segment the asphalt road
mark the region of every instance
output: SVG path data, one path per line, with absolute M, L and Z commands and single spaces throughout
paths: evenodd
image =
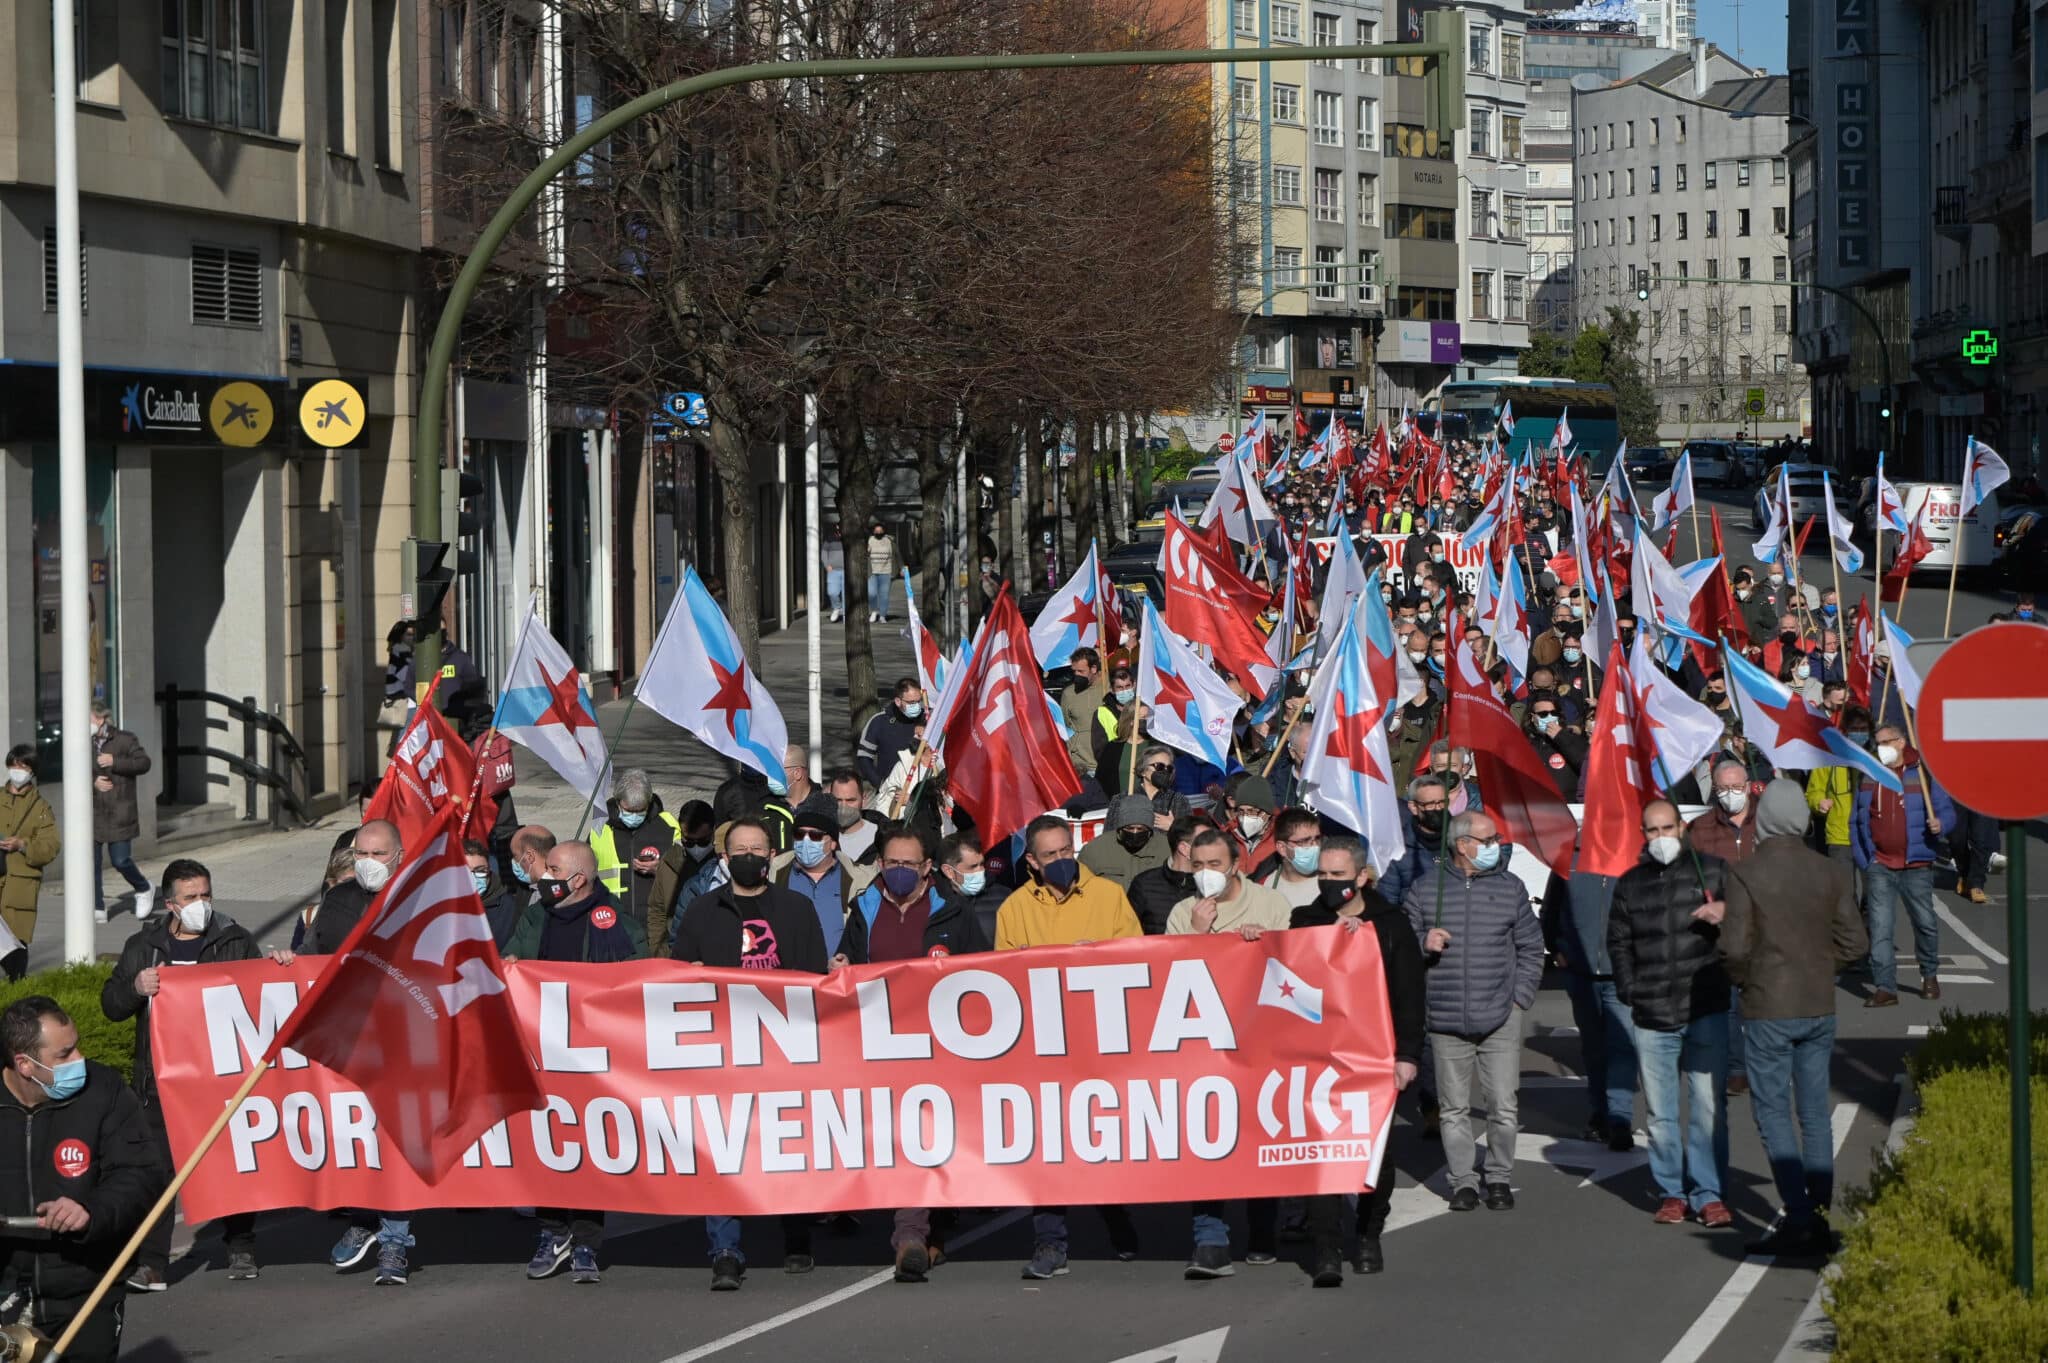
M 1041 1284 L 1020 1280 L 1031 1232 L 1017 1212 L 966 1213 L 950 1238 L 954 1257 L 920 1287 L 888 1281 L 887 1215 L 868 1213 L 853 1236 L 817 1232 L 818 1270 L 800 1278 L 781 1273 L 778 1228 L 756 1221 L 746 1236 L 756 1266 L 739 1294 L 709 1294 L 702 1228 L 694 1222 L 614 1217 L 600 1287 L 523 1280 L 537 1227 L 511 1212 L 429 1213 L 418 1218 L 410 1286 L 376 1290 L 365 1270 L 337 1276 L 324 1259 L 343 1223 L 317 1212 L 267 1215 L 259 1232 L 260 1281 L 228 1284 L 218 1237 L 181 1228 L 171 1290 L 129 1302 L 126 1357 L 141 1360 L 483 1360 L 518 1355 L 648 1363 L 829 1358 L 839 1363 L 914 1359 L 1065 1360 L 1069 1363 L 1244 1363 L 1276 1358 L 1449 1357 L 1529 1363 L 1606 1358 L 1662 1363 L 1748 1363 L 1775 1358 L 1818 1286 L 1815 1266 L 1744 1262 L 1742 1247 L 1775 1205 L 1747 1099 L 1731 1100 L 1734 1231 L 1651 1225 L 1655 1196 L 1641 1148 L 1623 1157 L 1575 1139 L 1587 1113 L 1569 1007 L 1555 977 L 1540 997 L 1525 1058 L 1514 1211 L 1448 1214 L 1442 1149 L 1405 1122 L 1392 1137 L 1400 1177 L 1384 1275 L 1315 1292 L 1299 1264 L 1242 1265 L 1233 1279 L 1191 1284 L 1180 1277 L 1191 1241 L 1185 1204 L 1136 1208 L 1144 1253 L 1132 1264 L 1113 1259 L 1099 1217 L 1077 1211 L 1072 1275 Z M 1833 1078 L 1839 1186 L 1863 1179 L 1893 1117 L 1903 1056 L 1939 1009 L 1909 992 L 1896 1009 L 1864 1010 L 1856 989 L 1843 989 Z M 1945 1007 L 2002 1012 L 2008 994 L 2003 876 L 1985 907 L 1942 893 Z M 1904 622 L 1924 638 L 1940 634 L 1941 591 L 1915 587 Z M 2005 598 L 1969 590 L 1958 597 L 1958 624 L 1976 625 Z M 2037 983 L 2048 965 L 2048 934 L 2036 933 L 2026 968 Z M 2048 849 L 2035 851 L 2031 895 L 2048 895 Z M 1749 544 L 1746 516 L 1725 514 L 1732 548 Z M 1818 554 L 1806 565 L 1814 582 L 1829 580 Z M 1901 951 L 1910 962 L 1910 930 L 1900 914 Z M 248 922 L 266 905 L 237 905 Z

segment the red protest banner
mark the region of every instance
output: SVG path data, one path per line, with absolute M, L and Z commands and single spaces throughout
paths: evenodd
M 1252 944 L 1232 935 L 1166 937 L 849 968 L 828 976 L 696 968 L 662 960 L 605 966 L 520 962 L 506 968 L 514 1010 L 548 1104 L 493 1127 L 433 1186 L 405 1165 L 358 1085 L 289 1051 L 260 1082 L 184 1189 L 188 1220 L 263 1208 L 571 1206 L 673 1215 L 808 1212 L 894 1206 L 1095 1204 L 1355 1191 L 1376 1177 L 1394 1102 L 1392 1028 L 1374 933 L 1330 928 L 1271 933 Z M 228 1100 L 325 960 L 304 957 L 286 970 L 261 961 L 172 971 L 150 1011 L 159 1090 L 174 1150 L 183 1156 Z

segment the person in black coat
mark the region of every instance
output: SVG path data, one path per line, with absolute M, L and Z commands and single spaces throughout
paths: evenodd
M 1165 864 L 1142 871 L 1132 879 L 1127 895 L 1147 935 L 1163 935 L 1167 918 L 1175 904 L 1194 895 L 1191 844 L 1195 835 L 1209 825 L 1206 820 L 1187 815 L 1174 821 L 1166 834 L 1169 857 Z
M 492 931 L 494 943 L 501 953 L 506 950 L 529 897 L 523 893 L 515 893 L 500 881 L 490 850 L 482 842 L 472 839 L 464 842 L 463 849 L 479 898 Z
M 342 946 L 378 892 L 386 885 L 402 863 L 403 849 L 397 827 L 386 820 L 369 820 L 355 831 L 352 842 L 356 865 L 355 877 L 334 886 L 325 893 L 305 936 L 304 947 L 309 954 L 334 954 Z
M 1569 801 L 1577 799 L 1590 745 L 1584 736 L 1565 728 L 1561 705 L 1556 696 L 1539 692 L 1530 699 L 1527 723 L 1530 743 L 1551 774 L 1561 797 Z
M 935 858 L 936 883 L 947 898 L 959 902 L 974 916 L 980 941 L 993 944 L 998 910 L 1014 887 L 994 881 L 988 873 L 984 854 L 972 836 L 957 833 L 942 841 Z
M 1425 968 L 1421 948 L 1405 912 L 1369 887 L 1370 861 L 1362 841 L 1349 835 L 1324 837 L 1321 845 L 1318 900 L 1292 910 L 1290 928 L 1319 927 L 1341 922 L 1350 930 L 1372 929 L 1377 935 L 1394 1031 L 1397 1088 L 1405 1089 L 1418 1077 L 1425 1035 Z M 1357 1228 L 1360 1242 L 1352 1262 L 1355 1273 L 1383 1272 L 1384 1262 L 1380 1239 L 1389 1213 L 1396 1176 L 1396 1164 L 1390 1150 L 1382 1154 L 1380 1183 L 1359 1197 Z M 1310 1197 L 1307 1210 L 1312 1243 L 1314 1286 L 1331 1287 L 1342 1285 L 1341 1194 Z
M 80 1055 L 77 1027 L 54 999 L 36 994 L 16 1001 L 0 1014 L 0 1040 L 8 1059 L 0 1095 L 0 1216 L 36 1218 L 41 1231 L 0 1233 L 0 1244 L 11 1258 L 18 1289 L 29 1292 L 27 1322 L 54 1339 L 79 1315 L 99 1279 L 111 1268 L 167 1184 L 168 1174 L 154 1149 L 138 1099 L 116 1070 Z M 119 1295 L 107 1295 L 64 1355 L 73 1363 L 113 1363 L 119 1354 L 123 1312 Z
M 171 1168 L 172 1156 L 157 1090 L 148 1013 L 151 999 L 162 990 L 164 973 L 178 966 L 254 960 L 265 954 L 245 927 L 212 909 L 210 871 L 198 861 L 178 858 L 165 867 L 158 903 L 162 910 L 130 938 L 102 991 L 102 1012 L 114 1023 L 136 1018 L 132 1082 L 141 1104 L 145 1127 L 161 1162 Z M 139 1252 L 127 1285 L 137 1290 L 156 1291 L 167 1282 L 173 1225 L 169 1216 L 160 1219 Z M 222 1219 L 230 1281 L 258 1277 L 254 1251 L 255 1213 L 239 1213 Z M 294 958 L 287 952 L 273 952 L 271 958 L 287 965 Z

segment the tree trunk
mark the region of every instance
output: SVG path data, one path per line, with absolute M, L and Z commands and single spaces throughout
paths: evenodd
M 1095 537 L 1097 526 L 1095 483 L 1096 430 L 1092 417 L 1078 414 L 1075 421 L 1075 457 L 1069 473 L 1070 507 L 1068 518 L 1074 528 L 1073 560 L 1076 564 L 1085 555 L 1089 541 Z
M 868 612 L 869 535 L 876 507 L 876 462 L 862 416 L 850 403 L 844 407 L 835 402 L 821 416 L 831 432 L 840 470 L 838 504 L 845 550 L 845 647 L 848 681 L 848 715 L 852 733 L 857 736 L 877 708 L 877 682 Z
M 723 500 L 724 541 L 723 564 L 724 578 L 723 605 L 746 659 L 757 676 L 760 672 L 759 623 L 759 584 L 756 573 L 755 539 L 758 533 L 752 464 L 748 456 L 749 439 L 746 430 L 729 421 L 714 420 L 709 428 L 710 446 Z
M 952 488 L 952 465 L 943 448 L 941 430 L 935 423 L 919 427 L 916 439 L 918 454 L 918 480 L 922 516 L 917 567 L 921 622 L 944 644 L 950 640 L 950 613 L 947 608 L 945 563 L 947 504 Z
M 1021 596 L 1037 576 L 1042 555 L 1041 526 L 1047 523 L 1045 468 L 1048 449 L 1048 424 L 1043 417 L 1027 417 L 1025 441 L 1023 516 L 1016 542 L 1016 555 L 1010 566 L 1010 576 L 1015 594 Z

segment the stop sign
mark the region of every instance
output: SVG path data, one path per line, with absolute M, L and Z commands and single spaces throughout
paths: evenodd
M 2008 820 L 2028 820 L 2048 813 L 2048 673 L 2048 628 L 2026 623 L 2001 623 L 1977 629 L 1953 642 L 1927 673 L 1918 706 L 1919 744 L 1930 770 L 1960 803 L 1981 813 Z
M 1217 448 L 1219 454 L 1228 454 L 1234 451 L 1236 437 L 1226 432 L 1218 439 Z

